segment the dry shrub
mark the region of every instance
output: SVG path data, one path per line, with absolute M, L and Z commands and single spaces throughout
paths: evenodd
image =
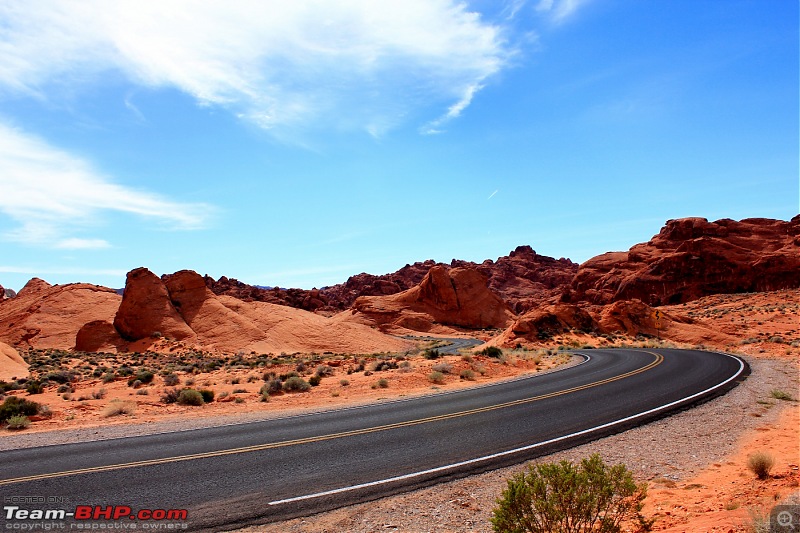
M 775 462 L 774 457 L 764 452 L 756 452 L 748 457 L 747 465 L 749 470 L 751 470 L 760 480 L 764 480 L 768 478 Z
M 127 402 L 118 400 L 114 400 L 100 412 L 102 417 L 111 417 L 125 414 L 128 415 L 133 415 L 136 410 L 136 404 L 133 402 Z

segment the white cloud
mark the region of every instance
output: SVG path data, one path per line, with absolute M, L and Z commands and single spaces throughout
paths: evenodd
M 277 0 L 211 0 L 201 3 L 188 0 L 86 0 L 78 3 L 65 0 L 7 0 L 0 5 L 0 85 L 8 91 L 44 95 L 52 84 L 72 85 L 99 80 L 106 71 L 122 72 L 133 83 L 152 88 L 173 87 L 192 95 L 200 104 L 220 106 L 276 134 L 311 128 L 363 130 L 377 136 L 431 107 L 450 108 L 445 117 L 457 117 L 489 77 L 502 69 L 511 50 L 501 30 L 453 0 L 361 0 L 284 2 Z
M 34 244 L 48 245 L 66 249 L 99 248 L 110 246 L 105 240 L 68 237 L 69 232 L 81 227 L 96 226 L 98 214 L 104 211 L 124 212 L 156 220 L 175 229 L 193 229 L 203 226 L 208 206 L 174 202 L 157 195 L 116 184 L 93 170 L 90 165 L 76 157 L 49 145 L 44 141 L 0 123 L 0 211 L 17 222 L 19 226 L 3 235 L 6 239 Z

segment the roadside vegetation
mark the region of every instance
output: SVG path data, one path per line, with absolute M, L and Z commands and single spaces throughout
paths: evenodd
M 557 532 L 581 533 L 598 532 L 613 533 L 622 531 L 622 527 L 633 527 L 637 531 L 649 531 L 652 525 L 641 513 L 646 495 L 646 484 L 636 484 L 631 473 L 624 465 L 608 466 L 601 459 L 599 455 L 595 454 L 577 464 L 569 462 L 531 464 L 526 471 L 517 474 L 507 481 L 507 487 L 499 498 L 491 520 L 494 530 L 500 533 L 548 533 Z
M 223 354 L 197 350 L 186 350 L 174 353 L 149 352 L 113 353 L 76 352 L 56 349 L 30 349 L 20 353 L 30 366 L 30 377 L 0 382 L 0 402 L 9 397 L 14 402 L 45 395 L 49 404 L 66 420 L 91 417 L 108 418 L 153 413 L 153 407 L 170 405 L 194 408 L 216 404 L 242 404 L 250 402 L 287 401 L 293 397 L 321 393 L 328 397 L 354 397 L 367 391 L 388 389 L 403 397 L 410 388 L 420 391 L 458 384 L 545 370 L 569 361 L 570 354 L 554 349 L 501 349 L 463 350 L 457 354 L 443 353 L 446 342 L 420 342 L 419 348 L 400 353 L 347 354 L 342 353 L 276 354 L 239 351 L 235 354 Z M 0 421 L 3 427 L 25 428 L 43 414 L 13 413 Z M 8 423 L 10 416 L 28 417 Z

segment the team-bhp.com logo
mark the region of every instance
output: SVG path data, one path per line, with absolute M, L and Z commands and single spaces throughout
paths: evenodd
M 72 510 L 59 509 L 23 508 L 18 505 L 7 505 L 3 506 L 3 515 L 6 521 L 5 529 L 23 531 L 76 530 L 139 529 L 162 530 L 172 530 L 187 529 L 188 510 L 184 509 L 147 509 L 135 510 L 126 505 L 103 506 L 78 505 Z

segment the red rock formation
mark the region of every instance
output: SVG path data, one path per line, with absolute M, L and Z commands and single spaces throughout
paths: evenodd
M 193 338 L 195 334 L 175 308 L 165 285 L 158 277 L 147 269 L 142 267 L 131 271 L 127 274 L 125 290 L 119 308 L 113 321 L 114 326 L 123 338 L 129 341 L 133 341 L 154 336 L 164 336 L 180 340 Z
M 270 289 L 249 285 L 232 278 L 223 276 L 216 280 L 207 275 L 203 278 L 207 287 L 215 294 L 235 297 L 243 301 L 258 301 L 287 306 L 312 311 L 320 309 L 327 310 L 331 308 L 326 297 L 317 289 L 308 290 L 298 289 L 284 289 L 276 287 Z
M 582 264 L 563 300 L 573 302 L 586 301 L 600 305 L 621 300 L 639 299 L 651 305 L 687 302 L 710 294 L 771 291 L 787 288 L 800 287 L 800 214 L 789 222 L 767 219 L 746 219 L 739 222 L 725 219 L 711 223 L 701 218 L 691 218 L 668 221 L 661 231 L 648 242 L 634 246 L 627 252 L 610 252 L 594 258 Z
M 455 328 L 478 329 L 507 327 L 514 315 L 498 296 L 488 289 L 486 277 L 476 270 L 468 268 L 454 268 L 449 270 L 439 265 L 432 267 L 419 285 L 397 294 L 386 296 L 364 296 L 357 299 L 351 311 L 344 312 L 356 321 L 376 326 L 385 331 L 408 330 L 428 332 L 442 332 L 451 331 Z
M 655 310 L 640 300 L 634 299 L 615 302 L 602 308 L 598 317 L 599 329 L 605 333 L 619 333 L 631 336 L 644 335 L 693 344 L 702 344 L 706 342 L 712 342 L 718 345 L 732 344 L 735 339 L 730 336 L 709 327 L 686 316 L 660 310 L 660 319 L 656 319 Z
M 530 246 L 519 246 L 507 256 L 501 257 L 496 261 L 487 260 L 474 267 L 489 278 L 488 286 L 506 302 L 515 313 L 520 313 L 557 300 L 563 291 L 571 282 L 578 269 L 578 264 L 564 258 L 558 259 L 537 254 Z M 475 264 L 453 260 L 451 266 L 471 266 Z
M 197 337 L 197 342 L 207 348 L 217 348 L 223 350 L 236 350 L 246 347 L 264 349 L 268 346 L 258 346 L 259 343 L 265 341 L 265 333 L 248 319 L 224 306 L 206 285 L 203 277 L 193 271 L 184 270 L 164 277 L 166 289 L 173 304 L 184 321 Z
M 27 377 L 29 373 L 28 365 L 14 348 L 4 343 L 0 342 L 0 380 L 8 381 L 19 378 Z
M 557 334 L 573 330 L 589 333 L 597 331 L 597 322 L 588 312 L 575 305 L 559 303 L 542 308 L 532 310 L 517 319 L 510 327 L 508 331 L 509 342 L 517 338 L 525 338 L 529 340 L 546 340 Z
M 126 344 L 124 340 L 110 321 L 106 320 L 96 320 L 84 324 L 78 331 L 75 338 L 75 350 L 89 352 L 116 352 L 124 348 Z
M 432 267 L 439 266 L 448 269 L 457 267 L 476 269 L 488 278 L 488 286 L 508 304 L 514 312 L 522 312 L 557 298 L 572 279 L 577 271 L 578 265 L 567 259 L 556 259 L 539 255 L 529 246 L 519 246 L 507 256 L 499 257 L 497 261 L 487 260 L 480 264 L 454 259 L 449 265 L 431 260 L 406 265 L 394 273 L 375 275 L 364 273 L 351 276 L 345 283 L 308 291 L 300 289 L 265 289 L 245 284 L 234 279 L 223 277 L 216 281 L 209 277 L 205 277 L 206 284 L 215 294 L 232 296 L 245 301 L 261 301 L 321 312 L 337 312 L 351 307 L 357 298 L 363 296 L 385 296 L 399 293 L 419 285 Z
M 95 285 L 83 284 L 51 285 L 41 279 L 35 278 L 28 282 L 15 298 L 0 301 L 0 341 L 21 348 L 47 348 L 70 349 L 74 346 L 77 333 L 84 324 L 96 320 L 112 320 L 121 299 L 113 290 Z

